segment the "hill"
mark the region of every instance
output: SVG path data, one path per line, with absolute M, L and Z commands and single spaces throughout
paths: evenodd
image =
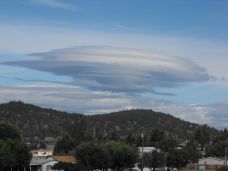
M 13 101 L 15 102 L 3 103 L 5 104 L 0 104 L 0 120 L 6 121 L 11 123 L 15 125 L 20 130 L 22 134 L 27 140 L 28 141 L 32 143 L 36 143 L 40 144 L 41 140 L 50 139 L 54 138 L 54 139 L 60 136 L 67 134 L 71 129 L 74 122 L 77 118 L 83 116 L 79 114 L 71 114 L 64 112 L 62 112 L 51 109 L 42 108 L 34 105 L 28 104 L 26 104 L 22 102 L 17 102 Z
M 33 143 L 38 143 L 45 139 L 47 140 L 52 138 L 55 139 L 60 136 L 68 134 L 71 130 L 74 123 L 82 117 L 86 118 L 87 123 L 89 130 L 90 136 L 98 136 L 99 133 L 103 137 L 114 136 L 125 137 L 131 134 L 132 135 L 137 136 L 144 132 L 144 134 L 150 134 L 151 131 L 156 129 L 164 131 L 166 135 L 174 137 L 180 139 L 186 139 L 192 136 L 196 130 L 202 126 L 200 125 L 184 121 L 167 114 L 151 111 L 153 110 L 130 110 L 110 113 L 106 114 L 88 115 L 84 115 L 76 113 L 71 113 L 63 112 L 51 109 L 42 108 L 34 105 L 28 104 L 21 102 L 10 102 L 8 103 L 0 104 L 0 119 L 11 123 L 15 125 L 20 129 L 23 136 L 27 138 L 27 140 Z M 216 129 L 208 127 L 208 131 L 212 135 L 218 134 L 218 131 Z
M 114 132 L 119 135 L 126 136 L 130 134 L 137 135 L 141 135 L 142 132 L 145 135 L 150 135 L 151 131 L 157 129 L 163 131 L 168 136 L 183 140 L 189 138 L 193 136 L 197 129 L 198 129 L 204 126 L 197 124 L 185 121 L 168 114 L 166 114 L 159 112 L 154 112 L 153 110 L 137 109 L 129 110 L 117 112 L 106 114 L 94 115 L 90 116 L 91 127 L 101 127 L 100 129 L 105 133 L 110 135 Z M 208 131 L 212 136 L 217 134 L 219 132 L 215 128 L 207 127 Z

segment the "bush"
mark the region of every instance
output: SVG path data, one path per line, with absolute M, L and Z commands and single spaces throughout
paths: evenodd
M 228 171 L 228 166 L 222 166 L 221 168 L 217 169 L 217 171 Z

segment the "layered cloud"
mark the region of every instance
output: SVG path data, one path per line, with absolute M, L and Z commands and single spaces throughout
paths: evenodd
M 171 93 L 157 92 L 155 88 L 170 87 L 177 87 L 192 82 L 208 81 L 213 78 L 207 73 L 206 70 L 189 60 L 178 57 L 172 57 L 165 55 L 157 54 L 150 51 L 118 47 L 102 46 L 77 46 L 77 47 L 55 50 L 48 52 L 32 54 L 30 55 L 41 57 L 37 60 L 29 60 L 9 62 L 4 64 L 24 67 L 37 70 L 50 72 L 59 75 L 70 76 L 75 80 L 69 83 L 69 84 L 82 87 L 96 91 L 124 92 L 125 93 L 154 93 L 168 95 Z

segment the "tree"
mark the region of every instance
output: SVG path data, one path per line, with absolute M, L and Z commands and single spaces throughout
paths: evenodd
M 76 120 L 72 129 L 69 135 L 65 135 L 65 136 L 57 140 L 57 141 L 54 148 L 54 153 L 57 154 L 67 154 L 70 152 L 81 143 L 87 140 L 88 134 L 87 130 L 88 128 L 86 117 L 87 116 L 82 116 Z
M 47 147 L 46 143 L 43 141 L 41 141 L 39 147 L 39 149 L 46 149 Z
M 187 155 L 186 151 L 180 150 L 173 150 L 168 154 L 167 159 L 167 166 L 173 168 L 177 168 L 178 170 L 183 167 L 187 164 L 188 164 L 189 160 L 188 162 L 188 153 Z
M 222 166 L 221 168 L 217 169 L 217 171 L 228 171 L 228 167 L 226 166 Z
M 13 126 L 7 123 L 1 122 L 0 125 L 0 130 L 3 132 L 0 132 L 1 139 L 0 142 L 0 168 L 4 170 L 5 171 L 9 170 L 10 168 L 14 168 L 18 170 L 22 170 L 26 167 L 28 167 L 30 162 L 31 156 L 29 148 L 26 145 L 22 140 L 19 131 Z
M 178 144 L 176 140 L 174 138 L 170 138 L 166 137 L 168 138 L 162 138 L 164 139 L 160 141 L 162 142 L 158 142 L 160 143 L 157 145 L 159 149 L 161 149 L 163 151 L 168 152 L 173 149 L 176 148 L 177 144 Z
M 135 139 L 133 135 L 131 134 L 130 134 L 126 137 L 125 141 L 126 143 L 131 145 L 135 144 Z
M 17 128 L 14 126 L 8 123 L 4 122 L 0 122 L 0 140 L 13 139 L 17 140 L 21 140 L 21 135 Z
M 20 168 L 22 168 L 28 166 L 29 166 L 31 157 L 30 150 L 24 142 L 16 141 L 15 140 L 11 147 L 11 149 L 14 153 L 14 154 L 16 161 L 16 166 Z
M 111 168 L 119 170 L 126 168 L 130 168 L 134 166 L 138 159 L 138 149 L 134 146 L 128 145 L 122 142 L 113 141 L 109 141 L 105 143 L 105 145 L 110 155 L 112 160 L 111 159 L 112 163 Z
M 155 171 L 156 168 L 161 167 L 165 165 L 165 154 L 161 152 L 154 151 L 149 153 L 144 153 L 144 163 L 145 161 L 144 165 L 149 168 L 153 168 L 153 171 Z
M 122 142 L 115 141 L 97 142 L 93 142 L 82 143 L 77 147 L 75 155 L 78 160 L 80 169 L 83 170 L 104 169 L 112 168 L 113 169 L 120 170 L 133 167 L 136 162 L 137 162 L 138 156 L 138 149 L 134 146 L 128 145 Z
M 164 139 L 164 135 L 165 135 L 164 131 L 158 129 L 154 129 L 154 131 L 153 129 L 150 135 L 150 143 L 153 144 L 153 143 L 162 141 Z
M 206 149 L 206 156 L 224 156 L 225 154 L 225 147 L 227 147 L 228 145 L 228 130 L 226 129 L 225 129 L 221 131 L 219 135 L 214 138 L 213 142 L 212 142 L 206 146 L 205 151 Z
M 192 141 L 188 143 L 187 144 L 185 147 L 184 146 L 182 150 L 185 151 L 186 154 L 188 154 L 188 161 L 192 163 L 194 163 L 198 162 L 198 158 L 199 160 L 202 156 L 201 152 L 198 150 L 198 143 L 194 142 L 196 141 Z
M 68 136 L 65 136 L 65 137 L 58 139 L 55 145 L 54 152 L 54 154 L 67 154 L 75 147 L 73 139 Z
M 75 156 L 78 160 L 79 167 L 82 169 L 90 170 L 99 169 L 106 169 L 110 167 L 111 165 L 111 159 L 110 155 L 104 145 L 96 142 L 87 142 L 81 144 L 77 147 Z
M 227 141 L 223 140 L 224 141 L 219 141 L 214 144 L 209 144 L 211 145 L 206 146 L 206 156 L 218 156 L 218 157 L 220 156 L 224 156 L 225 148 L 226 144 L 227 146 Z
M 74 142 L 75 147 L 76 146 L 80 144 L 80 143 L 89 139 L 87 139 L 88 135 L 88 129 L 87 120 L 86 116 L 81 116 L 80 118 L 75 121 L 73 128 L 70 134 L 70 135 L 72 138 Z
M 203 126 L 196 130 L 195 135 L 195 140 L 199 142 L 198 143 L 202 146 L 200 147 L 206 147 L 204 146 L 210 142 L 210 134 L 208 128 L 208 126 L 207 125 L 203 125 Z

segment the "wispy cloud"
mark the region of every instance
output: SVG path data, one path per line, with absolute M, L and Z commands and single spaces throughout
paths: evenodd
M 68 4 L 65 2 L 58 0 L 28 0 L 28 2 L 35 4 L 37 4 L 49 7 L 62 9 L 69 10 L 75 10 L 76 8 L 69 4 Z

